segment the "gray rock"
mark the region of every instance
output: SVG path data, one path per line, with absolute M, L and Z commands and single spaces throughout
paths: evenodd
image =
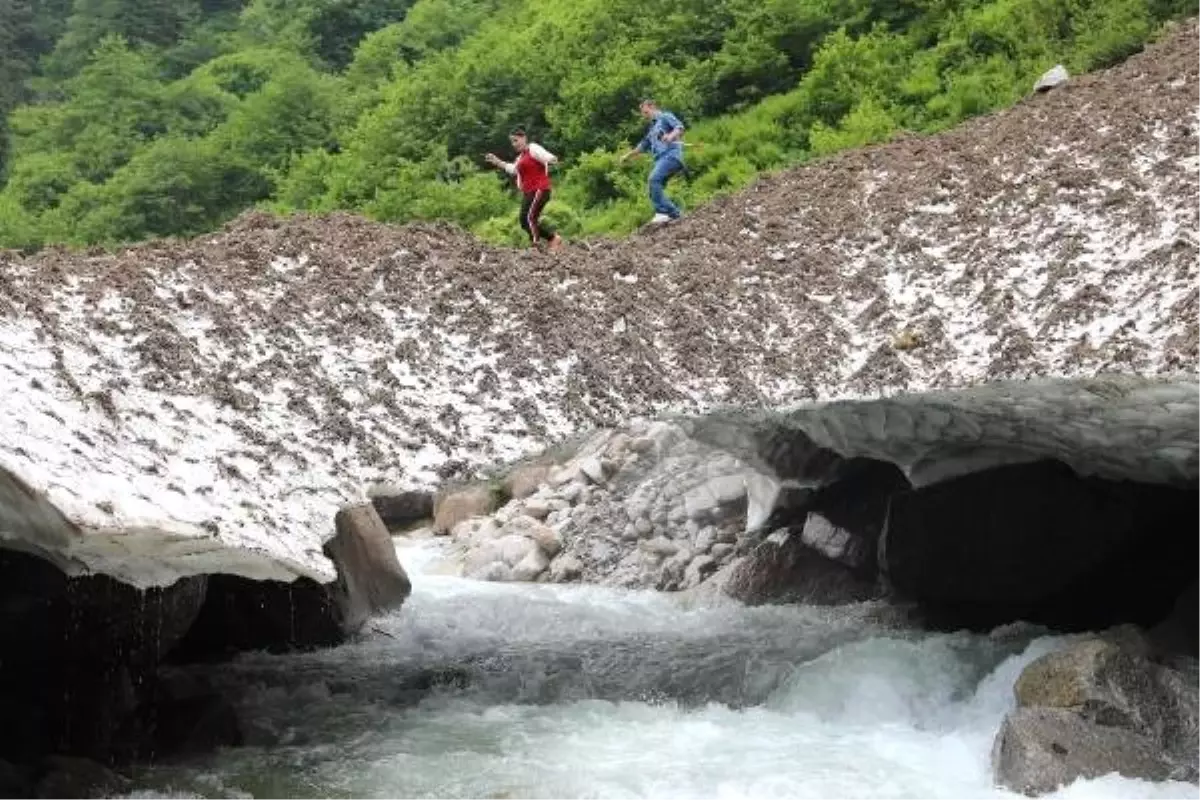
M 1133 731 L 1103 726 L 1086 720 L 1074 712 L 1047 708 L 1023 708 L 1010 713 L 1003 722 L 993 749 L 994 777 L 997 783 L 1013 790 L 1031 795 L 1047 793 L 1079 778 L 1094 778 L 1115 772 L 1127 777 L 1161 782 L 1170 776 L 1171 768 L 1151 739 Z
M 546 482 L 550 474 L 550 466 L 542 464 L 525 464 L 514 467 L 504 478 L 503 485 L 509 496 L 516 500 L 522 499 L 533 495 L 542 484 Z
M 566 582 L 578 579 L 583 571 L 583 564 L 575 555 L 564 553 L 554 559 L 550 566 L 550 576 L 552 581 L 557 583 Z
M 635 529 L 640 538 L 651 535 L 653 532 L 653 525 L 647 516 L 638 516 L 634 523 Z
M 878 596 L 879 590 L 874 578 L 828 558 L 804 544 L 797 534 L 773 536 L 761 543 L 732 569 L 722 588 L 727 595 L 748 604 L 779 603 L 806 603 L 818 605 L 835 605 L 862 601 Z
M 644 436 L 632 439 L 629 443 L 629 448 L 632 452 L 640 454 L 650 452 L 654 447 L 654 439 Z
M 572 506 L 579 501 L 584 490 L 584 485 L 578 482 L 571 482 L 560 488 L 559 495 Z
M 523 513 L 537 520 L 542 520 L 546 519 L 552 509 L 548 500 L 537 498 L 528 498 L 523 505 Z
M 512 580 L 526 582 L 535 580 L 550 565 L 550 558 L 540 549 L 533 549 L 512 569 Z
M 463 562 L 463 574 L 469 577 L 474 577 L 485 568 L 494 563 L 504 563 L 503 554 L 500 545 L 496 542 L 486 542 L 468 549 Z
M 343 626 L 349 631 L 356 631 L 374 614 L 401 607 L 411 591 L 411 583 L 399 561 L 390 533 L 371 503 L 340 509 L 335 518 L 336 536 L 324 545 L 324 552 L 336 565 L 339 575 L 338 590 L 333 593 L 339 607 Z
M 699 585 L 703 580 L 716 571 L 717 566 L 716 559 L 709 555 L 699 555 L 692 560 L 685 570 L 684 581 L 685 588 L 690 588 Z
M 532 539 L 520 534 L 507 534 L 494 542 L 500 551 L 502 560 L 510 567 L 514 567 L 538 547 Z
M 513 579 L 512 571 L 507 565 L 501 561 L 493 561 L 473 571 L 467 573 L 467 577 L 474 580 L 497 582 L 507 582 Z
M 580 471 L 577 465 L 569 465 L 551 472 L 548 478 L 548 483 L 553 487 L 560 487 L 564 485 L 580 479 L 581 475 Z
M 860 540 L 845 529 L 832 523 L 825 516 L 818 512 L 810 512 L 805 519 L 801 540 L 806 544 L 829 558 L 857 567 L 865 564 L 868 554 Z
M 476 484 L 451 488 L 439 492 L 434 503 L 434 518 L 433 527 L 436 532 L 443 533 L 449 532 L 459 523 L 469 518 L 488 515 L 497 509 L 497 498 L 490 486 L 483 484 Z
M 677 544 L 663 537 L 658 537 L 641 542 L 640 546 L 648 552 L 656 553 L 663 556 L 672 556 L 678 552 L 680 548 Z
M 407 529 L 424 520 L 431 518 L 433 514 L 434 497 L 432 493 L 425 491 L 399 491 L 395 492 L 379 491 L 369 492 L 371 503 L 389 531 L 399 531 Z
M 622 530 L 622 534 L 621 538 L 625 541 L 637 541 L 639 538 L 638 530 L 634 523 L 628 523 Z
M 535 543 L 540 551 L 550 558 L 554 558 L 563 548 L 561 534 L 552 527 L 539 523 L 529 527 L 527 534 Z
M 712 527 L 705 527 L 697 532 L 693 541 L 694 550 L 699 553 L 708 553 L 716 542 L 716 530 Z
M 712 546 L 710 552 L 713 557 L 719 561 L 723 561 L 734 551 L 734 547 L 732 544 L 724 543 L 717 543 Z
M 1034 91 L 1039 93 L 1048 91 L 1061 85 L 1066 83 L 1069 78 L 1068 72 L 1063 65 L 1059 64 L 1047 71 L 1039 78 L 1034 87 Z
M 594 456 L 583 459 L 579 464 L 579 470 L 588 480 L 597 485 L 603 485 L 606 480 L 606 476 L 603 462 L 599 457 Z
M 1024 668 L 1013 688 L 1018 707 L 1046 707 L 1075 711 L 1089 721 L 1108 726 L 1127 727 L 1153 736 L 1160 723 L 1164 698 L 1154 681 L 1150 664 L 1112 643 L 1098 639 L 1090 639 L 1044 655 Z

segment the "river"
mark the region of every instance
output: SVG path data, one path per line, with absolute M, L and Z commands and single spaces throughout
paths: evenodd
M 236 701 L 249 744 L 201 758 L 139 771 L 134 797 L 598 797 L 629 798 L 1014 797 L 992 786 L 988 757 L 992 739 L 1011 701 L 1011 687 L 1022 666 L 1062 641 L 1017 627 L 990 636 L 926 633 L 906 629 L 886 608 L 868 604 L 835 610 L 798 606 L 749 608 L 688 602 L 675 595 L 573 586 L 490 584 L 436 574 L 437 551 L 431 542 L 401 543 L 400 554 L 414 581 L 414 593 L 401 612 L 375 622 L 363 640 L 331 650 L 290 656 L 244 655 L 228 665 L 202 668 Z M 1151 784 L 1112 776 L 1067 787 L 1058 797 L 1196 797 L 1190 784 Z

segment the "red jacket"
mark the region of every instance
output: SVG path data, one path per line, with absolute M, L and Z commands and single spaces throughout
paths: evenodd
M 515 175 L 517 186 L 522 192 L 529 193 L 537 191 L 549 191 L 551 187 L 551 181 L 548 169 L 549 165 L 557 160 L 555 156 L 536 143 L 530 143 L 526 149 L 519 154 L 514 163 L 504 163 L 504 169 L 511 175 Z

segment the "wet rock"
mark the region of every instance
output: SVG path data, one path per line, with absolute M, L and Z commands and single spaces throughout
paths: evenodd
M 335 564 L 339 575 L 335 596 L 339 605 L 340 623 L 346 632 L 356 632 L 372 615 L 400 608 L 411 592 L 411 583 L 399 561 L 389 532 L 371 504 L 340 509 L 335 518 L 336 535 L 324 546 L 324 552 Z
M 724 543 L 718 543 L 713 545 L 710 552 L 712 556 L 720 562 L 723 562 L 728 556 L 732 554 L 734 547 L 732 544 Z
M 777 535 L 761 543 L 732 567 L 720 588 L 725 594 L 742 602 L 753 605 L 768 603 L 805 603 L 821 605 L 833 605 L 857 602 L 879 596 L 880 590 L 870 572 L 865 573 L 828 558 L 804 544 L 797 533 Z
M 663 537 L 658 537 L 642 542 L 640 547 L 648 552 L 663 556 L 672 556 L 679 551 L 679 545 Z
M 160 759 L 200 755 L 212 752 L 220 747 L 233 747 L 243 745 L 245 738 L 236 711 L 228 699 L 215 691 L 205 690 L 177 695 L 160 691 L 139 714 L 141 748 L 140 759 Z
M 343 642 L 347 633 L 341 622 L 341 603 L 330 587 L 304 577 L 292 582 L 256 581 L 229 575 L 216 575 L 209 578 L 207 596 L 195 622 L 170 656 L 178 662 L 218 660 L 240 652 L 255 650 L 282 652 L 332 646 Z
M 42 764 L 43 774 L 37 782 L 35 796 L 39 798 L 80 798 L 105 797 L 128 792 L 132 786 L 130 780 L 98 763 L 84 758 L 57 755 L 47 757 Z
M 435 498 L 433 530 L 440 533 L 448 533 L 459 523 L 471 517 L 483 516 L 489 514 L 497 508 L 497 495 L 488 484 L 476 484 L 444 490 Z
M 1075 644 L 1040 657 L 1025 668 L 1014 686 L 1014 693 L 1019 707 L 1038 706 L 1074 710 L 1090 721 L 1103 725 L 1134 728 L 1149 732 L 1161 717 L 1163 702 L 1152 678 L 1151 665 L 1110 642 L 1094 639 Z
M 685 570 L 684 579 L 684 587 L 689 588 L 697 586 L 716 570 L 718 565 L 715 558 L 709 555 L 699 555 L 692 560 Z
M 1088 721 L 1074 712 L 1048 708 L 1022 708 L 1008 715 L 1003 722 L 995 743 L 993 754 L 994 778 L 999 785 L 1030 795 L 1038 795 L 1053 791 L 1079 778 L 1094 778 L 1115 772 L 1126 777 L 1162 781 L 1171 775 L 1171 767 L 1162 756 L 1159 748 L 1147 737 L 1126 729 L 1108 727 Z
M 507 582 L 513 580 L 513 574 L 512 570 L 508 565 L 501 561 L 493 561 L 470 571 L 466 572 L 466 577 L 474 580 L 500 582 Z
M 0 549 L 0 637 L 4 642 L 0 668 L 0 757 L 25 762 L 55 751 L 107 760 L 124 747 L 117 734 L 137 709 L 138 690 L 199 616 L 209 582 L 203 577 L 183 579 L 168 587 L 142 591 L 103 576 L 67 577 L 52 563 L 28 554 Z
M 432 493 L 424 491 L 406 491 L 391 493 L 381 489 L 371 493 L 371 504 L 388 530 L 393 532 L 407 530 L 433 516 L 434 497 Z

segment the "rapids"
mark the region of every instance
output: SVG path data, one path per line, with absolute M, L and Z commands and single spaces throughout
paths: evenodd
M 438 574 L 439 555 L 433 542 L 401 543 L 400 555 L 414 581 L 414 594 L 399 614 L 376 621 L 363 640 L 328 651 L 280 656 L 253 653 L 221 666 L 197 667 L 235 701 L 249 744 L 201 758 L 138 770 L 135 797 L 614 797 L 629 798 L 1014 797 L 992 786 L 989 763 L 992 739 L 1011 702 L 1011 687 L 1022 666 L 1063 640 L 1019 625 L 985 635 L 925 633 L 909 629 L 886 607 L 868 604 L 834 609 L 796 606 L 750 608 L 700 602 L 675 595 L 573 586 L 481 583 Z M 1195 786 L 1126 780 L 1115 776 L 1069 785 L 1057 797 L 1195 797 Z

